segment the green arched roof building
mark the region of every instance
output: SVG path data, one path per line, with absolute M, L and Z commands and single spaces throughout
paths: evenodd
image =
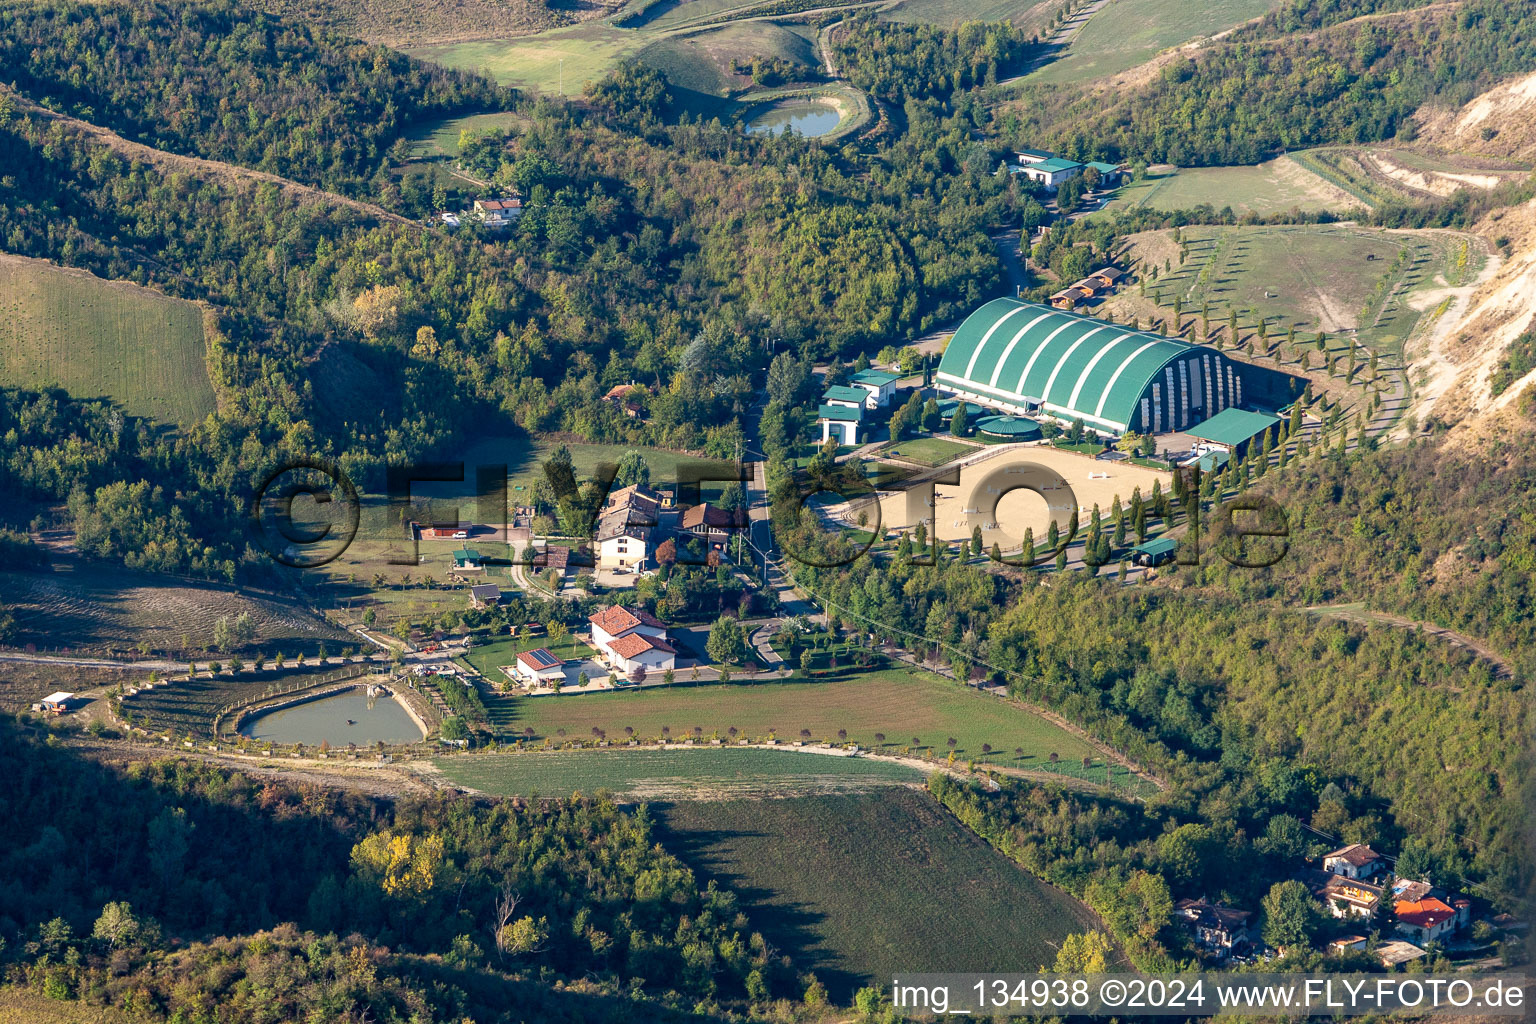
M 960 325 L 945 351 L 935 378 L 939 390 L 1011 413 L 1051 416 L 1066 421 L 1081 419 L 1088 427 L 1107 432 L 1138 431 L 1160 433 L 1183 429 L 1242 401 L 1241 365 L 1208 348 L 1033 303 L 1003 297 L 981 306 Z

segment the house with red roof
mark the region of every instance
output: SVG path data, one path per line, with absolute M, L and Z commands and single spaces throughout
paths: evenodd
M 1427 897 L 1420 900 L 1400 900 L 1394 906 L 1397 933 L 1421 946 L 1453 933 L 1459 928 L 1460 915 L 1456 909 L 1436 897 Z
M 632 609 L 614 604 L 589 617 L 593 645 L 606 663 L 622 676 L 628 678 L 638 674 L 675 668 L 676 650 L 670 643 L 665 624 L 643 609 Z

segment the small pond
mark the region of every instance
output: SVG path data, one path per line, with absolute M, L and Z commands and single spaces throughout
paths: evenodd
M 374 745 L 381 741 L 387 744 L 413 743 L 423 739 L 422 731 L 399 703 L 391 697 L 379 696 L 370 700 L 364 691 L 359 690 L 311 701 L 259 715 L 245 722 L 240 729 L 240 734 L 255 740 L 312 745 L 327 741 L 333 748 L 353 744 L 360 746 Z
M 828 103 L 811 100 L 802 100 L 773 105 L 755 114 L 747 123 L 746 130 L 748 134 L 775 134 L 787 131 L 807 137 L 815 137 L 825 135 L 834 130 L 841 121 L 841 115 L 837 109 Z

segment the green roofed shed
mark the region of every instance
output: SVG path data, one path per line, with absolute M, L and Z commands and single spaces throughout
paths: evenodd
M 866 369 L 853 375 L 851 379 L 855 383 L 865 384 L 876 387 L 882 387 L 896 382 L 899 378 L 897 374 L 873 369 Z
M 1272 427 L 1278 427 L 1280 421 L 1277 417 L 1267 414 L 1232 408 L 1228 408 L 1195 426 L 1188 428 L 1187 432 L 1191 437 L 1224 447 L 1235 452 Z
M 842 401 L 862 404 L 868 399 L 868 392 L 859 388 L 841 385 L 835 385 L 827 388 L 823 396 L 823 401 L 828 402 Z
M 1131 550 L 1131 561 L 1135 564 L 1143 566 L 1153 566 L 1166 563 L 1172 559 L 1177 548 L 1177 541 L 1167 537 L 1160 537 L 1135 546 Z
M 818 419 L 846 422 L 860 422 L 862 418 L 862 409 L 826 404 L 821 404 L 818 410 Z

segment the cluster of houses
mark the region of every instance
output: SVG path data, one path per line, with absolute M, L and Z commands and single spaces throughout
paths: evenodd
M 676 667 L 677 654 L 664 623 L 646 611 L 613 605 L 589 616 L 590 642 L 600 662 L 614 674 L 618 686 L 637 686 L 649 675 L 668 671 Z M 512 670 L 516 678 L 533 687 L 544 687 L 563 680 L 565 673 L 565 662 L 546 647 L 519 653 Z
M 600 514 L 594 539 L 595 567 L 621 573 L 642 571 L 654 565 L 657 547 L 669 538 L 679 545 L 695 539 L 700 542 L 706 555 L 723 553 L 732 533 L 745 526 L 744 514 L 704 502 L 681 508 L 675 504 L 671 496 L 656 491 L 646 485 L 636 484 L 611 492 Z
M 1121 184 L 1127 172 L 1125 164 L 1112 164 L 1096 161 L 1079 162 L 1064 158 L 1050 151 L 1026 148 L 1016 151 L 1016 163 L 1008 167 L 1010 173 L 1019 174 L 1053 192 L 1066 182 L 1082 175 L 1091 169 L 1099 174 L 1102 187 L 1113 188 Z
M 507 227 L 520 218 L 524 209 L 522 199 L 514 195 L 496 198 L 475 199 L 470 208 L 458 212 L 446 211 L 439 214 L 440 221 L 448 229 L 460 227 L 466 218 L 473 219 L 493 230 Z
M 818 423 L 822 430 L 822 443 L 835 438 L 840 445 L 858 445 L 862 435 L 866 433 L 865 413 L 888 406 L 894 393 L 899 377 L 895 374 L 871 368 L 855 373 L 846 385 L 831 385 L 824 391 L 818 411 Z
M 1106 294 L 1112 291 L 1125 275 L 1124 271 L 1114 267 L 1104 267 L 1052 295 L 1049 302 L 1055 308 L 1069 311 L 1102 293 Z
M 1420 881 L 1387 878 L 1389 870 L 1385 857 L 1363 844 L 1351 844 L 1324 855 L 1321 870 L 1309 869 L 1299 876 L 1331 916 L 1345 922 L 1358 920 L 1368 924 L 1375 921 L 1384 901 L 1389 900 L 1397 939 L 1378 944 L 1374 951 L 1385 966 L 1394 966 L 1426 955 L 1425 946 L 1445 939 L 1468 925 L 1471 912 L 1470 900 Z M 1239 956 L 1260 945 L 1250 921 L 1250 912 L 1201 900 L 1182 899 L 1175 906 L 1175 912 L 1202 951 L 1218 958 Z M 1329 953 L 1366 949 L 1370 943 L 1365 935 L 1346 935 L 1329 943 Z

